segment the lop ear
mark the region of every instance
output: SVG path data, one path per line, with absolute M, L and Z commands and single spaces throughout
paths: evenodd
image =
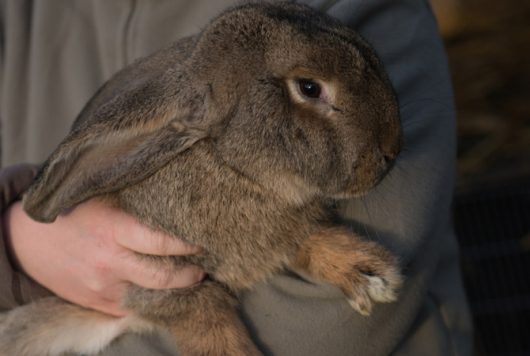
M 94 196 L 118 190 L 147 178 L 197 141 L 207 136 L 210 124 L 216 119 L 211 114 L 214 110 L 207 110 L 208 92 L 201 93 L 191 84 L 181 63 L 185 46 L 191 42 L 186 42 L 184 46 L 171 47 L 136 63 L 120 72 L 102 87 L 86 106 L 76 120 L 71 132 L 44 164 L 34 183 L 24 196 L 24 207 L 27 213 L 36 220 L 47 222 L 53 221 L 60 212 Z

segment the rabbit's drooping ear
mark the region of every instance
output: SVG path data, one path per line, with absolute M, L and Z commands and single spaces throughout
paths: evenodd
M 86 106 L 74 124 L 71 132 L 44 164 L 35 182 L 24 196 L 24 207 L 27 213 L 36 220 L 47 222 L 53 221 L 59 213 L 93 196 L 114 191 L 143 180 L 166 164 L 177 155 L 208 134 L 209 121 L 216 121 L 212 117 L 212 108 L 205 109 L 210 105 L 207 89 L 203 93 L 187 80 L 186 72 L 178 61 L 183 54 L 173 47 L 138 62 L 119 73 L 102 88 Z

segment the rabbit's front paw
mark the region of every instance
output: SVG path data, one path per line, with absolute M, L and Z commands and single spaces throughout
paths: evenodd
M 375 243 L 367 242 L 361 254 L 356 250 L 355 257 L 350 260 L 350 265 L 347 269 L 346 277 L 349 283 L 341 284 L 341 288 L 348 298 L 349 304 L 362 315 L 370 315 L 372 308 L 373 302 L 378 302 L 387 303 L 397 300 L 397 293 L 402 283 L 402 278 L 396 260 L 385 249 Z
M 402 283 L 402 279 L 397 260 L 392 254 L 380 245 L 372 241 L 367 241 L 343 228 L 329 228 L 312 235 L 301 244 L 296 256 L 294 267 L 308 273 L 315 278 L 335 285 L 340 288 L 347 297 L 352 307 L 363 315 L 370 315 L 373 302 L 391 302 L 396 300 L 398 290 Z

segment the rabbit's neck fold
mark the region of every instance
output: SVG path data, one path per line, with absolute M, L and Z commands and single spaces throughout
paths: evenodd
M 309 186 L 301 179 L 289 173 L 281 173 L 279 174 L 270 174 L 270 176 L 264 175 L 264 187 L 274 193 L 288 204 L 297 207 L 303 206 L 316 199 L 318 192 L 315 188 Z
M 219 152 L 212 146 L 211 151 L 216 160 L 219 164 L 228 168 L 243 179 L 257 186 L 283 202 L 288 205 L 296 207 L 300 207 L 316 199 L 319 194 L 318 190 L 310 186 L 300 178 L 289 172 L 279 172 L 274 169 L 258 173 L 255 177 L 251 177 L 240 170 L 225 160 Z

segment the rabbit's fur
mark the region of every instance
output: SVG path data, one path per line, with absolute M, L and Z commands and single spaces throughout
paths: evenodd
M 175 337 L 177 347 L 183 355 L 259 355 L 237 315 L 235 295 L 287 267 L 340 287 L 356 311 L 369 315 L 372 301 L 387 302 L 394 300 L 401 281 L 395 258 L 378 244 L 364 240 L 345 229 L 333 225 L 332 200 L 360 195 L 378 183 L 399 152 L 401 133 L 397 103 L 388 80 L 372 49 L 353 31 L 330 18 L 307 7 L 290 3 L 253 3 L 229 9 L 211 22 L 200 34 L 188 38 L 135 63 L 115 75 L 84 108 L 68 136 L 46 162 L 36 180 L 24 198 L 24 208 L 35 220 L 53 221 L 60 212 L 95 195 L 135 216 L 143 223 L 202 247 L 204 252 L 192 257 L 145 257 L 180 266 L 189 262 L 203 267 L 210 278 L 192 288 L 160 291 L 131 286 L 123 304 L 136 315 L 119 320 L 52 298 L 37 301 L 0 316 L 0 349 L 3 355 L 30 355 L 57 354 L 67 351 L 95 353 L 123 332 L 148 330 L 156 326 L 169 330 Z M 309 79 L 323 88 L 317 99 L 303 94 L 301 79 Z

